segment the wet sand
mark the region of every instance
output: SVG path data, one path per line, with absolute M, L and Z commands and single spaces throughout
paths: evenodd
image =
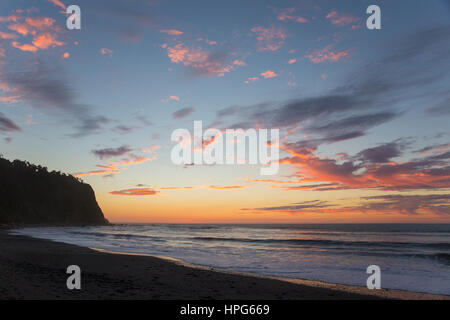
M 230 299 L 262 300 L 361 299 L 450 299 L 450 296 L 425 294 L 394 290 L 370 290 L 366 288 L 295 279 L 286 279 L 238 273 L 191 265 L 177 260 L 141 255 L 119 254 L 62 243 L 9 234 L 6 230 L 0 230 L 0 299 L 162 299 L 166 300 L 179 299 L 195 300 L 200 299 L 213 299 L 217 300 Z M 81 269 L 81 290 L 68 290 L 66 284 L 67 277 L 66 268 L 70 265 L 78 265 Z

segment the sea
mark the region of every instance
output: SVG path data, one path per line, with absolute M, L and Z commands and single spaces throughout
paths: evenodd
M 281 277 L 312 280 L 360 286 L 366 286 L 368 277 L 367 268 L 373 264 L 380 268 L 381 288 L 450 295 L 450 224 L 270 224 L 115 224 L 111 226 L 91 227 L 45 227 L 16 229 L 13 233 L 67 243 L 119 252 L 145 254 L 175 258 L 189 263 L 233 271 Z

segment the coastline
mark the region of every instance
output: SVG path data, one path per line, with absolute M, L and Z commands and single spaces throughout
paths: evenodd
M 420 293 L 398 290 L 370 290 L 364 287 L 353 286 L 298 279 L 294 279 L 244 273 L 195 265 L 177 259 L 139 254 L 116 252 L 33 238 L 26 236 L 9 234 L 7 229 L 0 229 L 0 282 L 4 285 L 0 286 L 0 299 L 155 299 L 170 300 L 177 299 L 186 300 L 207 299 L 224 300 L 228 299 L 239 300 L 348 300 L 361 299 L 450 300 L 450 296 Z M 73 264 L 79 265 L 82 271 L 82 290 L 68 290 L 66 286 L 66 267 Z

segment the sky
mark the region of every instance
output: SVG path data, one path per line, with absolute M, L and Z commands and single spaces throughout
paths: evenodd
M 0 4 L 0 153 L 7 159 L 21 159 L 76 176 L 92 186 L 105 216 L 112 222 L 233 223 L 450 223 L 450 129 L 450 8 L 449 1 L 261 1 L 79 0 L 2 0 Z M 194 121 L 202 121 L 204 129 L 278 129 L 280 133 L 279 152 L 279 172 L 275 175 L 261 175 L 260 164 L 197 164 L 175 165 L 170 156 L 176 143 L 170 139 L 174 130 L 183 128 L 193 132 Z M 381 29 L 369 30 L 366 25 L 368 5 L 379 5 L 381 12 Z M 76 4 L 81 10 L 81 29 L 67 29 L 66 7 Z

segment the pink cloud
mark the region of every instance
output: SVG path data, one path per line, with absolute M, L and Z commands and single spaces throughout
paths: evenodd
M 153 153 L 157 150 L 161 148 L 161 146 L 159 145 L 152 145 L 152 146 L 144 148 L 141 149 L 142 152 L 147 153 Z
M 248 80 L 244 81 L 244 83 L 248 84 L 248 83 L 257 81 L 258 79 L 259 81 L 259 77 L 249 77 Z
M 326 15 L 326 18 L 330 20 L 332 24 L 337 25 L 343 26 L 360 21 L 360 18 L 348 15 L 341 14 L 336 11 L 332 11 Z
M 245 66 L 247 64 L 243 61 L 239 60 L 234 60 L 233 63 L 233 65 L 241 66 Z
M 168 98 L 160 100 L 164 103 L 167 103 L 171 101 L 180 101 L 180 98 L 177 96 L 172 95 L 168 97 Z
M 266 79 L 271 78 L 277 77 L 277 75 L 274 71 L 268 70 L 266 71 L 261 73 L 260 75 Z
M 168 56 L 172 63 L 181 63 L 185 66 L 190 67 L 194 71 L 200 74 L 211 75 L 224 76 L 224 74 L 233 71 L 237 65 L 235 64 L 226 64 L 220 59 L 213 55 L 208 51 L 199 47 L 193 48 L 189 47 L 182 43 L 178 43 L 177 45 L 171 47 L 167 47 Z
M 109 55 L 111 57 L 113 53 L 113 50 L 106 48 L 101 48 L 100 53 L 103 55 Z
M 12 39 L 14 40 L 18 38 L 19 36 L 17 34 L 11 33 L 0 32 L 0 39 L 6 40 L 10 40 Z
M 314 50 L 311 54 L 304 56 L 307 58 L 312 62 L 316 64 L 329 61 L 330 62 L 336 62 L 348 56 L 350 52 L 350 49 L 345 50 L 341 51 L 332 51 L 332 45 L 329 45 L 324 48 L 319 50 Z
M 283 30 L 283 29 L 272 26 L 269 28 L 264 28 L 260 26 L 252 27 L 251 31 L 257 35 L 258 47 L 258 51 L 277 51 L 284 43 L 287 36 Z
M 275 10 L 275 12 L 277 15 L 277 19 L 281 21 L 288 21 L 286 20 L 293 21 L 299 23 L 307 23 L 308 21 L 307 19 L 299 16 L 295 16 L 291 14 L 295 11 L 295 8 L 286 8 L 288 9 L 280 10 Z
M 298 61 L 294 58 L 293 58 L 289 60 L 288 63 L 288 64 L 292 64 L 297 62 Z

